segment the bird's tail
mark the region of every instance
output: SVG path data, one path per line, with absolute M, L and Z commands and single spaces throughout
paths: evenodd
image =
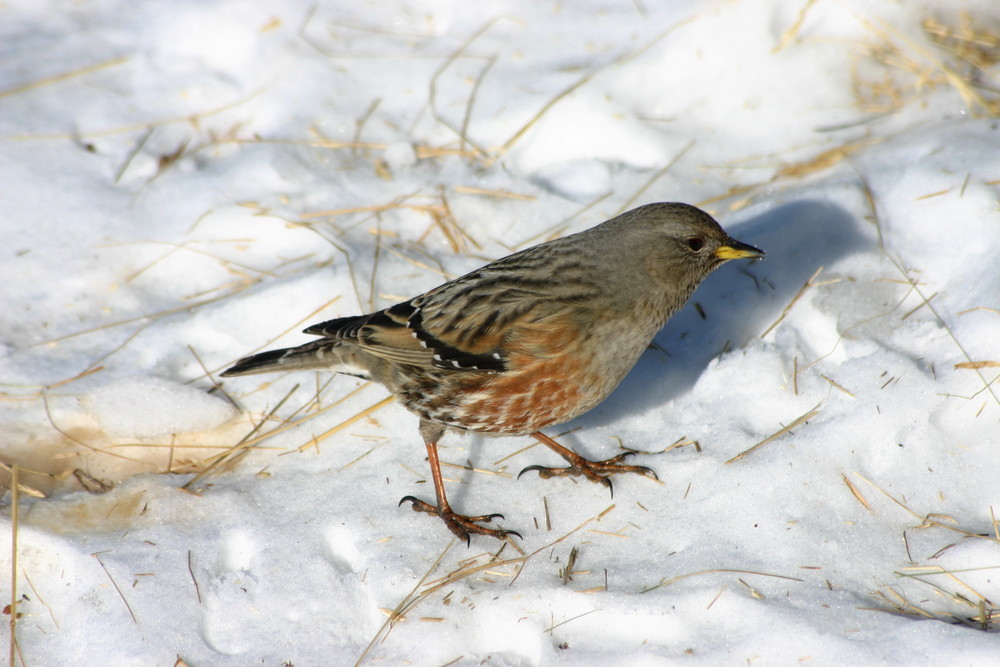
M 273 350 L 252 355 L 242 359 L 221 374 L 225 377 L 267 373 L 306 370 L 320 370 L 351 375 L 370 380 L 370 374 L 361 362 L 356 346 L 340 340 L 324 338 L 297 347 Z

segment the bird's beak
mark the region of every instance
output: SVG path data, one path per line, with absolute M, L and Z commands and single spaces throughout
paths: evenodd
M 750 245 L 731 239 L 725 244 L 720 246 L 716 249 L 715 254 L 720 260 L 728 260 L 744 258 L 761 259 L 766 255 L 763 251 Z

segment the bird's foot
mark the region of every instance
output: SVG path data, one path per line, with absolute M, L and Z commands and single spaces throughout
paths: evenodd
M 591 461 L 569 450 L 558 452 L 571 464 L 567 467 L 560 468 L 535 465 L 526 467 L 519 473 L 518 477 L 529 471 L 537 471 L 542 479 L 554 477 L 582 476 L 593 482 L 599 483 L 608 488 L 613 499 L 614 491 L 612 483 L 607 475 L 623 473 L 635 473 L 658 481 L 658 477 L 653 470 L 645 466 L 623 465 L 622 462 L 634 452 L 626 452 L 611 458 L 600 461 Z
M 403 502 L 410 501 L 413 511 L 428 513 L 438 516 L 443 520 L 450 531 L 469 546 L 471 542 L 470 534 L 474 533 L 505 540 L 510 535 L 523 539 L 519 533 L 513 530 L 495 529 L 482 526 L 477 524 L 489 522 L 497 518 L 504 519 L 503 515 L 498 513 L 475 516 L 468 516 L 455 513 L 449 506 L 439 507 L 428 503 L 412 496 L 406 496 L 399 501 L 401 506 Z

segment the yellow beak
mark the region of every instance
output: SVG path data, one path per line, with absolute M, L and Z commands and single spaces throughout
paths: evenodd
M 764 257 L 765 253 L 759 249 L 731 238 L 727 244 L 719 246 L 715 251 L 715 255 L 722 260 L 728 260 L 746 258 L 760 259 Z

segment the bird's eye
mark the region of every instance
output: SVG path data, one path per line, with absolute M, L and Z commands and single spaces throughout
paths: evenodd
M 685 242 L 687 246 L 691 251 L 696 252 L 701 251 L 704 246 L 704 240 L 700 237 L 689 237 Z

